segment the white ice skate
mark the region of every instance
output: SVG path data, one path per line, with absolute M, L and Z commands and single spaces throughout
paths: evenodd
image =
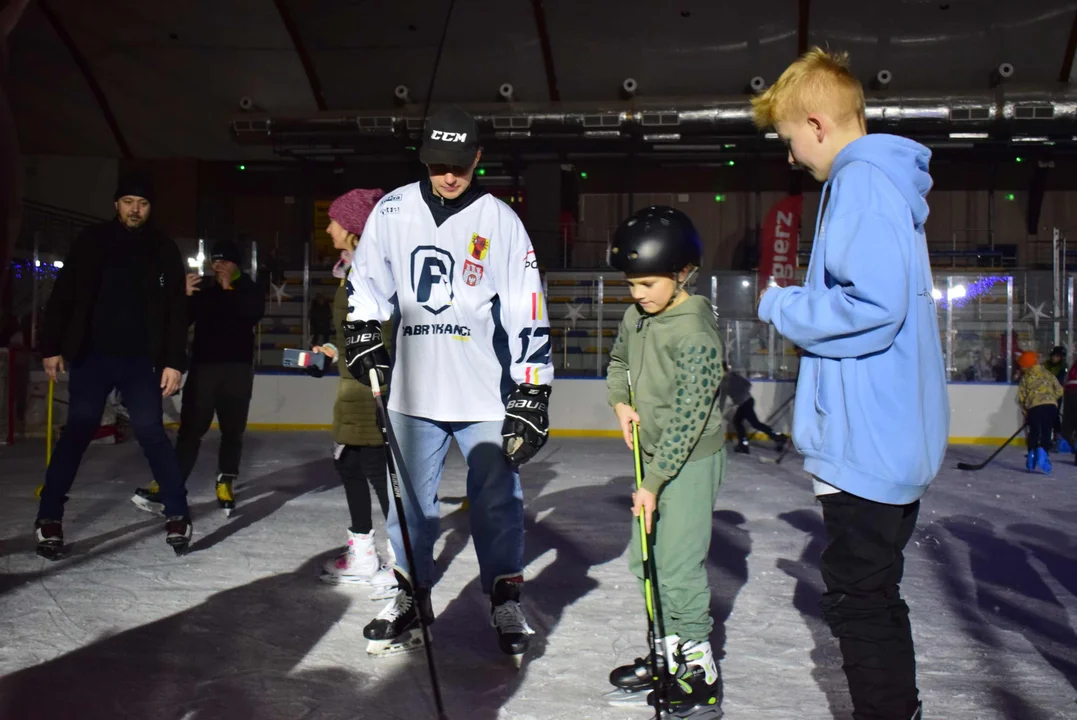
M 386 552 L 380 568 L 371 581 L 372 590 L 368 597 L 372 601 L 381 601 L 393 598 L 397 590 L 398 584 L 394 570 L 396 559 L 391 542 L 386 544 Z
M 338 557 L 326 563 L 320 579 L 328 584 L 374 585 L 376 579 L 380 580 L 380 585 L 384 585 L 386 581 L 376 550 L 374 530 L 367 534 L 354 533 L 348 530 L 348 546 Z M 394 582 L 390 576 L 387 582 Z

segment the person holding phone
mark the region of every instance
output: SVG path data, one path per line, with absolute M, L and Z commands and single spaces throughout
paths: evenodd
M 184 485 L 194 468 L 202 439 L 216 415 L 221 433 L 215 491 L 219 506 L 228 517 L 235 509 L 234 485 L 239 473 L 243 440 L 253 386 L 255 328 L 264 315 L 265 295 L 261 286 L 241 271 L 242 258 L 239 247 L 229 239 L 214 244 L 211 256 L 213 275 L 209 280 L 193 273 L 187 275 L 188 321 L 194 324 L 191 369 L 184 388 L 179 432 L 175 448 Z M 155 513 L 162 511 L 160 488 L 156 482 L 145 488 L 138 488 L 131 500 L 139 507 Z

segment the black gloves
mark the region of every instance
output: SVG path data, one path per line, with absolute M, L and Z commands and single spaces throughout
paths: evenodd
M 353 377 L 366 386 L 370 386 L 369 372 L 373 369 L 377 371 L 379 385 L 386 385 L 389 377 L 390 358 L 382 342 L 381 324 L 376 321 L 346 321 L 342 324 L 345 340 L 345 361 Z
M 506 407 L 506 415 L 502 430 L 504 452 L 511 465 L 518 466 L 530 460 L 546 442 L 548 437 L 548 403 L 551 390 L 550 385 L 536 385 L 524 384 L 515 386 L 509 397 Z

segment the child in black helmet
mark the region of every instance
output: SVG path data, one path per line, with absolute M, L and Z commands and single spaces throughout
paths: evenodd
M 684 289 L 701 260 L 701 239 L 685 213 L 666 207 L 651 207 L 633 214 L 615 233 L 610 251 L 611 266 L 624 272 L 636 304 L 626 312 L 613 348 L 607 378 L 608 396 L 628 445 L 632 448 L 632 422 L 638 423 L 644 469 L 642 486 L 633 496 L 633 515 L 643 514 L 648 532 L 652 532 L 664 637 L 661 641 L 669 676 L 677 679 L 667 690 L 671 712 L 676 718 L 720 718 L 721 683 L 709 641 L 713 623 L 710 613 L 710 592 L 705 565 L 712 533 L 712 511 L 726 466 L 722 417 L 715 409 L 722 375 L 722 348 L 712 307 L 704 298 L 689 295 Z M 631 694 L 640 698 L 652 689 L 655 672 L 647 658 L 615 669 L 609 678 L 620 690 L 610 694 L 619 705 Z M 636 578 L 644 578 L 638 522 L 633 523 L 629 565 Z M 635 403 L 630 402 L 629 381 Z

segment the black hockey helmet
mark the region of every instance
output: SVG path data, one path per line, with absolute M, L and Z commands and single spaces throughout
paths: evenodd
M 676 274 L 689 265 L 698 267 L 701 263 L 702 247 L 700 236 L 688 216 L 679 210 L 666 206 L 652 206 L 638 211 L 622 223 L 615 232 L 609 250 L 609 262 L 612 267 L 627 274 Z

